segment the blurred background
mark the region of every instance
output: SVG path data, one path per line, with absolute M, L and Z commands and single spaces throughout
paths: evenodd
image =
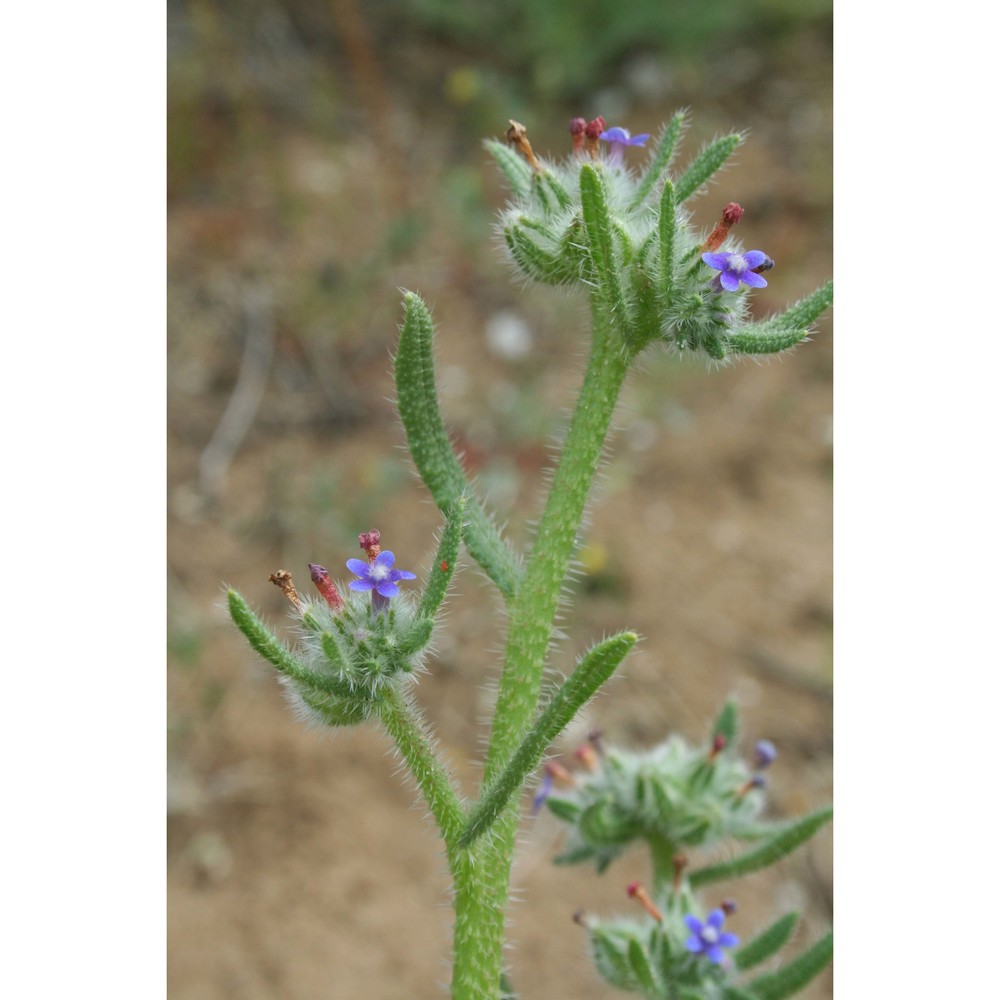
M 282 598 L 266 577 L 286 567 L 306 591 L 311 560 L 344 577 L 360 531 L 378 527 L 403 569 L 426 571 L 440 517 L 411 469 L 392 402 L 391 355 L 401 314 L 399 288 L 416 289 L 435 310 L 441 407 L 471 471 L 519 545 L 528 540 L 551 450 L 580 377 L 587 324 L 583 298 L 513 280 L 491 225 L 504 188 L 480 141 L 521 120 L 539 155 L 567 155 L 569 118 L 578 115 L 653 133 L 681 106 L 692 110 L 680 166 L 720 132 L 750 129 L 733 165 L 691 207 L 707 230 L 730 199 L 746 208 L 738 236 L 778 262 L 753 306 L 761 315 L 805 295 L 832 274 L 832 36 L 830 0 L 623 0 L 448 2 L 444 0 L 169 0 L 169 736 L 169 992 L 173 1000 L 442 997 L 451 933 L 447 874 L 433 827 L 374 726 L 327 735 L 294 722 L 274 677 L 227 621 L 222 584 L 234 585 L 276 626 L 287 621 Z M 770 773 L 769 813 L 793 816 L 828 801 L 832 793 L 831 726 L 831 321 L 825 316 L 813 341 L 783 359 L 716 370 L 651 349 L 624 393 L 560 643 L 551 664 L 562 671 L 597 636 L 630 626 L 645 638 L 620 675 L 557 749 L 568 756 L 590 726 L 612 741 L 643 747 L 675 732 L 699 739 L 728 695 L 741 703 L 745 746 L 770 737 L 782 754 Z M 509 967 L 524 1000 L 613 997 L 586 959 L 586 939 L 571 914 L 629 912 L 625 884 L 648 876 L 642 854 L 626 856 L 604 873 L 552 866 L 560 830 L 548 815 L 526 821 L 516 867 Z M 417 695 L 465 789 L 474 789 L 504 625 L 492 589 L 470 564 L 461 569 L 437 656 Z M 831 922 L 832 836 L 828 833 L 769 873 L 717 890 L 739 900 L 733 928 L 745 936 L 792 907 L 805 915 L 794 948 L 820 935 Z M 829 972 L 809 987 L 812 1000 L 830 996 Z

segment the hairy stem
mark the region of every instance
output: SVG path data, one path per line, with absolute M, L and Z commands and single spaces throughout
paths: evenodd
M 538 706 L 542 677 L 558 604 L 592 484 L 631 357 L 596 293 L 592 298 L 593 342 L 587 371 L 524 574 L 512 602 L 507 646 L 483 783 L 488 787 L 507 765 L 532 722 Z M 502 964 L 503 934 L 514 842 L 519 819 L 518 798 L 513 796 L 483 838 L 460 860 L 456 876 L 454 952 L 452 995 L 455 1000 L 490 1000 L 498 995 Z
M 376 703 L 379 716 L 407 763 L 419 786 L 441 832 L 450 861 L 454 867 L 458 839 L 465 825 L 465 815 L 452 780 L 434 749 L 422 721 L 411 703 L 393 687 Z

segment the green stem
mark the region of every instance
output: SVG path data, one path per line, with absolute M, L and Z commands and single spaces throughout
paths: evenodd
M 657 899 L 665 888 L 672 886 L 675 876 L 674 860 L 677 854 L 676 846 L 664 839 L 648 835 L 647 842 L 651 856 L 653 880 L 653 894 Z
M 441 832 L 450 862 L 453 866 L 457 855 L 457 841 L 465 825 L 465 815 L 456 790 L 449 775 L 433 747 L 422 721 L 412 703 L 395 688 L 391 688 L 377 703 L 378 715 L 406 761 L 419 786 Z
M 544 666 L 553 631 L 555 615 L 594 476 L 599 464 L 615 406 L 631 361 L 622 333 L 616 330 L 596 294 L 592 296 L 593 342 L 587 371 L 524 574 L 512 600 L 505 662 L 500 683 L 483 785 L 492 783 L 510 760 L 532 722 L 537 709 Z M 502 968 L 504 923 L 514 842 L 519 820 L 518 797 L 513 797 L 481 840 L 455 865 L 455 919 L 452 1000 L 493 1000 L 498 994 Z

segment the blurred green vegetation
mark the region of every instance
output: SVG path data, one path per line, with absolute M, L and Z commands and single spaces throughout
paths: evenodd
M 776 45 L 808 24 L 830 21 L 832 0 L 770 0 L 766 2 L 733 3 L 729 0 L 582 0 L 570 3 L 529 0 L 475 0 L 461 4 L 448 0 L 405 0 L 394 4 L 401 22 L 462 49 L 480 65 L 495 68 L 522 102 L 583 100 L 603 81 L 613 80 L 629 60 L 645 54 L 693 62 L 737 46 Z

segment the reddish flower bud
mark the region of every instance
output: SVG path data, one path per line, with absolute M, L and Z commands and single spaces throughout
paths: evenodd
M 381 552 L 380 541 L 380 531 L 373 529 L 370 531 L 359 534 L 359 543 L 361 548 L 366 551 L 370 562 L 374 562 Z
M 722 219 L 731 226 L 737 224 L 743 216 L 744 210 L 737 202 L 731 202 L 724 207 Z
M 598 159 L 600 143 L 600 134 L 606 130 L 606 123 L 603 117 L 599 115 L 594 119 L 586 124 L 584 132 L 586 139 L 586 145 L 587 151 L 592 159 Z
M 742 207 L 737 202 L 731 202 L 726 205 L 722 213 L 722 217 L 708 237 L 702 247 L 702 252 L 714 252 L 720 247 L 728 235 L 731 228 L 740 221 L 744 214 Z
M 312 581 L 321 595 L 326 601 L 329 607 L 337 611 L 341 610 L 344 606 L 344 602 L 336 588 L 328 572 L 323 566 L 316 564 L 308 564 Z
M 643 886 L 638 882 L 633 882 L 628 885 L 626 890 L 629 897 L 636 899 L 645 910 L 658 922 L 662 922 L 664 918 L 662 913 L 652 900 Z
M 594 748 L 590 743 L 586 743 L 579 746 L 574 752 L 574 756 L 583 766 L 588 772 L 595 773 L 599 767 L 598 757 Z

